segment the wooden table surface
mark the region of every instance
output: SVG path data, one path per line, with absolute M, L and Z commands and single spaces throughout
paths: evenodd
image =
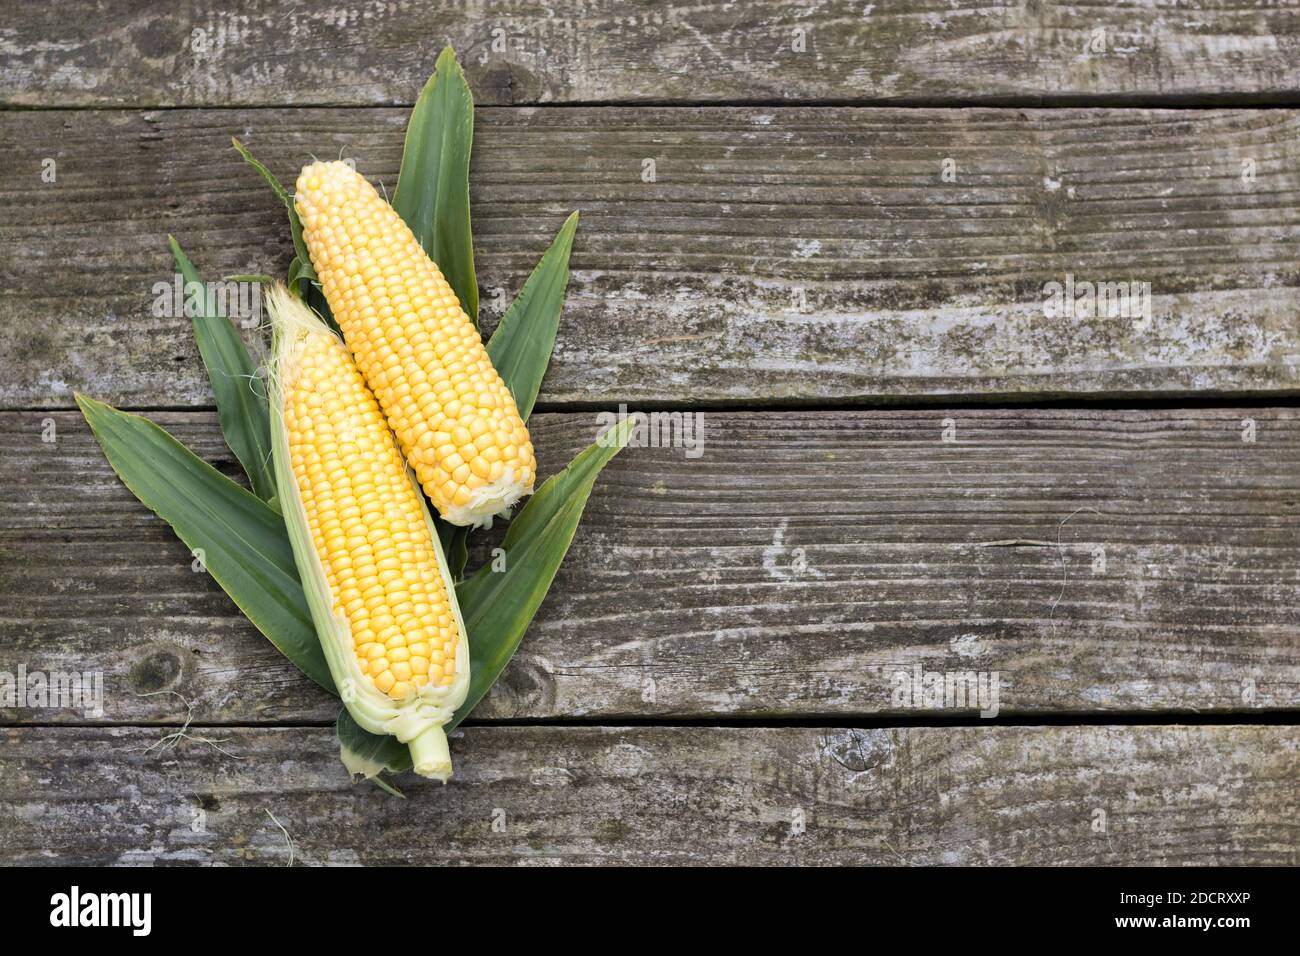
M 67 0 L 10 9 L 0 48 L 0 671 L 102 670 L 105 710 L 0 709 L 0 863 L 286 863 L 313 863 L 1300 863 L 1300 111 L 1300 1 L 1075 5 L 766 0 L 750 3 L 306 3 Z M 704 414 L 704 450 L 629 448 L 601 476 L 569 556 L 514 662 L 451 744 L 458 774 L 447 788 L 404 776 L 405 802 L 347 779 L 332 736 L 337 703 L 277 655 L 161 523 L 115 479 L 71 401 L 75 389 L 151 416 L 233 476 L 188 320 L 153 315 L 154 283 L 173 277 L 165 236 L 174 233 L 208 276 L 284 271 L 292 252 L 282 210 L 228 144 L 235 134 L 285 180 L 310 156 L 353 156 L 364 175 L 393 187 L 409 107 L 445 42 L 456 46 L 479 104 L 471 181 L 484 327 L 490 330 L 568 211 L 581 210 L 569 300 L 532 429 L 545 475 L 595 438 L 598 410 L 630 407 Z M 1044 316 L 1044 283 L 1081 280 L 1150 282 L 1152 321 Z M 899 703 L 899 673 L 996 673 L 998 715 Z M 150 748 L 189 721 L 194 740 Z

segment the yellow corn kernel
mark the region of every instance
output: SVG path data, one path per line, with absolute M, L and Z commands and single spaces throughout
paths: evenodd
M 411 678 L 420 671 L 411 662 L 432 643 L 451 648 L 452 661 L 462 650 L 456 622 L 435 615 L 419 620 L 410 613 L 412 607 L 447 608 L 448 596 L 435 551 L 435 545 L 415 489 L 378 406 L 340 341 L 322 328 L 319 333 L 304 335 L 281 375 L 283 415 L 291 468 L 308 520 L 312 540 L 335 597 L 335 610 L 346 616 L 352 629 L 353 651 L 364 678 L 389 697 L 399 701 L 420 688 Z M 431 570 L 410 580 L 399 573 L 403 566 Z M 450 686 L 454 668 L 448 667 L 437 685 Z M 409 557 L 403 562 L 395 542 L 400 540 Z
M 344 162 L 316 162 L 305 167 L 296 184 L 296 206 L 313 266 L 344 339 L 431 503 L 448 522 L 459 525 L 483 525 L 533 490 L 536 471 L 534 450 L 511 393 L 492 365 L 479 336 L 445 278 L 398 215 L 362 176 Z

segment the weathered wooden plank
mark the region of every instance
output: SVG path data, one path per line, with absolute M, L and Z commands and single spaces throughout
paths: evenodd
M 1296 393 L 1300 388 L 1300 153 L 1300 115 L 1290 111 L 1162 112 L 1138 111 L 677 110 L 480 110 L 475 170 L 475 223 L 489 330 L 569 210 L 582 209 L 570 301 L 541 401 L 749 402 L 1109 394 Z M 186 318 L 154 316 L 154 284 L 172 276 L 164 235 L 176 233 L 209 276 L 281 270 L 291 248 L 279 206 L 228 145 L 231 133 L 244 137 L 289 182 L 306 156 L 349 153 L 374 180 L 394 182 L 405 113 L 387 110 L 252 110 L 0 115 L 0 147 L 12 158 L 0 175 L 7 213 L 0 225 L 0 356 L 6 368 L 0 403 L 9 407 L 68 407 L 78 386 L 120 403 L 154 407 L 210 403 Z M 1044 283 L 1083 280 L 1151 283 L 1153 320 L 1143 329 L 1124 317 L 1045 317 Z M 57 159 L 58 182 L 40 182 L 44 157 Z M 643 159 L 655 159 L 655 183 L 642 182 Z M 946 159 L 955 162 L 956 183 L 941 181 Z
M 146 728 L 0 729 L 0 842 L 5 862 L 20 864 L 286 863 L 290 852 L 277 820 L 292 837 L 296 861 L 311 864 L 463 863 L 594 864 L 1118 864 L 1295 865 L 1300 859 L 1300 757 L 1295 726 L 1145 726 L 850 729 L 824 728 L 676 728 L 474 727 L 456 735 L 452 747 L 457 776 L 445 787 L 404 776 L 405 801 L 347 781 L 330 728 L 230 729 L 216 733 L 229 756 L 197 741 L 183 741 L 175 750 L 145 752 L 162 734 Z
M 136 0 L 105 5 L 86 0 L 63 0 L 58 4 L 26 4 L 10 10 L 1 42 L 0 103 L 39 106 L 279 105 L 284 103 L 362 105 L 410 103 L 424 82 L 444 41 L 456 45 L 480 103 L 695 101 L 1037 102 L 1055 98 L 1196 100 L 1235 94 L 1275 98 L 1300 92 L 1300 9 L 1290 0 L 1262 5 L 1254 0 L 1221 0 L 1215 3 L 1003 3 L 831 0 L 639 3 L 634 0 L 578 0 L 542 5 L 523 0 L 496 0 L 489 4 L 402 0 L 346 6 L 274 0 L 233 0 L 215 8 L 197 0 Z
M 475 719 L 917 714 L 912 700 L 893 697 L 898 673 L 998 672 L 1000 713 L 1251 712 L 1296 708 L 1300 700 L 1300 409 L 1143 411 L 1000 410 L 706 414 L 701 458 L 689 459 L 682 448 L 632 448 L 602 474 L 565 565 L 517 657 Z M 0 670 L 103 670 L 106 720 L 177 722 L 186 712 L 175 691 L 208 723 L 331 720 L 338 707 L 278 656 L 207 577 L 193 571 L 187 550 L 115 480 L 76 413 L 0 415 Z M 543 474 L 551 473 L 594 438 L 596 416 L 544 414 L 531 421 Z M 209 458 L 231 465 L 211 413 L 163 413 L 153 416 Z M 0 711 L 7 722 L 94 720 L 73 709 Z M 55 422 L 56 444 L 41 442 L 45 418 Z M 940 440 L 950 418 L 955 444 Z

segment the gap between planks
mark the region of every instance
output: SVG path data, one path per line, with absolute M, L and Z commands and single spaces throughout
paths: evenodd
M 870 109 L 927 110 L 1005 109 L 1010 110 L 1151 109 L 1192 112 L 1225 109 L 1258 110 L 1300 110 L 1300 93 L 1273 93 L 1213 94 L 1152 93 L 1129 97 L 1102 95 L 1070 95 L 1006 97 L 906 97 L 897 99 L 849 98 L 826 98 L 798 101 L 786 99 L 741 98 L 712 100 L 674 99 L 642 99 L 632 103 L 614 100 L 569 101 L 522 104 L 476 103 L 476 109 L 516 107 L 540 111 L 574 109 L 592 110 L 637 108 L 650 109 L 670 108 L 715 109 L 786 109 L 796 106 L 807 110 L 855 108 Z M 0 103 L 0 113 L 102 113 L 239 110 L 243 112 L 292 109 L 337 110 L 411 110 L 415 104 L 414 100 L 367 103 L 326 102 L 246 104 L 103 104 L 81 105 Z
M 721 415 L 752 413 L 824 413 L 880 411 L 933 413 L 946 411 L 1012 411 L 1053 410 L 1083 412 L 1110 411 L 1163 411 L 1225 409 L 1257 410 L 1262 407 L 1291 408 L 1300 406 L 1300 393 L 1209 395 L 1201 393 L 1155 397 L 1145 394 L 1132 400 L 1099 395 L 1095 398 L 1075 396 L 1054 399 L 1026 396 L 984 401 L 979 396 L 949 395 L 919 402 L 870 397 L 854 403 L 796 403 L 766 402 L 718 404 L 640 401 L 631 404 L 627 412 L 688 412 L 705 411 Z M 587 402 L 534 403 L 533 414 L 595 414 L 617 410 L 617 403 L 591 401 Z M 181 413 L 217 413 L 216 405 L 117 405 L 117 410 L 142 415 Z M 52 406 L 0 407 L 0 414 L 43 414 L 57 412 L 78 412 L 76 405 Z
M 841 730 L 922 729 L 956 728 L 1141 727 L 1285 726 L 1300 730 L 1300 710 L 1210 712 L 1187 710 L 1172 710 L 1161 712 L 1055 712 L 1047 714 L 1015 714 L 986 719 L 970 713 L 945 717 L 933 712 L 923 715 L 893 714 L 872 719 L 828 713 L 796 717 L 755 717 L 700 716 L 696 718 L 614 716 L 579 719 L 572 717 L 509 718 L 484 720 L 466 719 L 456 730 L 505 727 L 571 729 L 620 727 L 639 728 L 744 728 L 759 730 L 790 728 L 816 728 Z M 182 720 L 84 720 L 48 721 L 0 719 L 0 728 L 19 730 L 70 728 L 170 729 L 183 727 L 191 730 L 328 729 L 335 727 L 333 720 L 300 720 L 253 723 L 236 720 L 209 722 Z

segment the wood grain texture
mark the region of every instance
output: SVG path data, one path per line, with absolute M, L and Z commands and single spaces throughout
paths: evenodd
M 309 864 L 778 864 L 1295 865 L 1300 859 L 1300 805 L 1294 783 L 1300 768 L 1297 728 L 1284 726 L 1149 727 L 853 728 L 471 728 L 452 738 L 456 776 L 446 787 L 403 776 L 407 801 L 347 781 L 330 728 L 232 729 L 218 733 L 230 757 L 194 740 L 164 752 L 145 752 L 162 735 L 142 729 L 0 729 L 0 854 L 8 864 L 285 864 L 290 851 L 269 810 L 292 836 L 297 862 Z
M 736 403 L 1119 395 L 1300 393 L 1300 115 L 1289 111 L 1026 111 L 653 109 L 480 110 L 472 183 L 485 328 L 491 329 L 569 211 L 582 210 L 569 302 L 541 399 L 545 403 L 638 401 Z M 174 232 L 207 276 L 284 270 L 291 252 L 282 209 L 228 145 L 237 133 L 288 183 L 307 156 L 358 156 L 361 170 L 377 182 L 394 183 L 406 113 L 392 110 L 182 111 L 0 114 L 0 148 L 13 159 L 0 174 L 7 215 L 0 224 L 0 362 L 0 406 L 67 408 L 77 387 L 119 404 L 161 408 L 211 403 L 187 318 L 154 316 L 154 285 L 173 276 L 164 236 Z M 1069 275 L 1088 281 L 1150 282 L 1154 319 L 1142 330 L 1124 318 L 1046 318 L 1042 287 Z M 57 159 L 58 182 L 41 183 L 42 157 Z M 941 182 L 943 160 L 956 162 L 957 183 Z M 643 158 L 656 160 L 656 182 L 642 182 Z M 1246 161 L 1254 162 L 1255 182 L 1241 178 Z
M 702 457 L 689 459 L 682 448 L 630 448 L 602 473 L 569 555 L 523 646 L 474 719 L 789 717 L 918 714 L 892 696 L 899 672 L 999 672 L 1000 713 L 1260 712 L 1300 706 L 1300 409 L 1259 409 L 1132 411 L 1007 410 L 706 414 Z M 107 721 L 179 723 L 186 712 L 175 690 L 207 724 L 333 720 L 338 706 L 281 658 L 205 575 L 193 572 L 188 551 L 116 481 L 76 413 L 0 415 L 0 670 L 104 670 Z M 557 470 L 595 436 L 594 414 L 543 414 L 530 422 L 544 475 Z M 233 467 L 212 413 L 161 413 L 151 416 L 229 472 Z M 0 711 L 5 722 L 84 722 L 78 710 Z M 54 421 L 58 443 L 42 444 L 42 421 Z M 486 559 L 491 537 L 479 540 L 471 567 Z M 1243 442 L 1243 418 L 1255 422 L 1255 443 Z M 956 443 L 941 442 L 945 418 L 952 421 Z
M 348 5 L 277 0 L 229 0 L 217 9 L 198 0 L 133 0 L 106 5 L 87 0 L 63 0 L 59 3 L 14 5 L 1 38 L 0 103 L 13 106 L 338 105 L 410 104 L 425 80 L 443 43 L 455 44 L 480 103 L 767 101 L 984 102 L 1103 98 L 1119 101 L 1294 96 L 1300 89 L 1300 10 L 1292 0 L 1167 3 L 1150 0 L 1088 4 L 1029 2 L 806 0 L 640 3 L 633 0 L 567 0 L 543 5 L 521 0 L 476 3 L 388 0 Z

